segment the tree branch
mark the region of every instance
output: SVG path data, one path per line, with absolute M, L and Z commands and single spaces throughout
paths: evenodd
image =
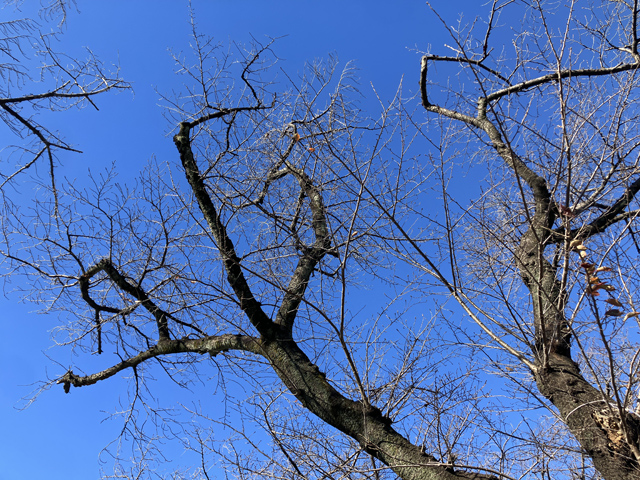
M 241 308 L 254 326 L 262 336 L 271 337 L 275 335 L 274 324 L 262 309 L 261 305 L 255 298 L 243 273 L 233 242 L 227 233 L 226 227 L 222 223 L 209 195 L 195 160 L 191 146 L 190 131 L 192 127 L 210 119 L 219 118 L 238 109 L 226 109 L 198 119 L 193 122 L 181 122 L 179 133 L 174 136 L 174 142 L 178 150 L 187 179 L 202 212 L 213 235 L 223 261 L 228 281 L 235 293 Z
M 624 212 L 636 195 L 640 189 L 640 177 L 628 186 L 625 192 L 604 212 L 594 220 L 588 224 L 572 230 L 569 233 L 569 238 L 585 239 L 605 231 L 609 226 L 626 219 L 638 213 L 636 212 Z M 564 241 L 566 234 L 565 229 L 561 227 L 554 231 L 553 241 L 557 243 Z
M 160 342 L 166 341 L 170 339 L 167 318 L 171 316 L 161 309 L 152 301 L 144 290 L 138 285 L 133 285 L 123 277 L 113 265 L 109 259 L 106 258 L 101 260 L 95 265 L 87 270 L 87 272 L 80 277 L 80 285 L 83 298 L 95 309 L 97 314 L 101 310 L 107 311 L 113 313 L 120 313 L 121 310 L 109 307 L 103 307 L 98 305 L 89 297 L 88 293 L 89 279 L 99 272 L 104 271 L 108 276 L 119 288 L 140 301 L 142 306 L 150 312 L 156 320 Z
M 605 76 L 635 70 L 640 67 L 640 62 L 629 64 L 622 64 L 607 68 L 602 68 L 566 69 L 519 83 L 494 92 L 485 97 L 487 102 L 491 102 L 512 94 L 523 92 L 537 86 L 558 81 L 562 79 L 573 77 L 588 77 Z
M 186 338 L 164 341 L 136 355 L 100 372 L 85 376 L 78 376 L 70 370 L 57 380 L 56 384 L 63 384 L 65 392 L 69 394 L 70 386 L 79 387 L 91 385 L 111 377 L 120 372 L 129 368 L 134 368 L 148 360 L 160 356 L 179 353 L 191 353 L 216 355 L 231 350 L 240 350 L 260 354 L 260 340 L 250 336 L 231 334 L 212 336 L 196 339 L 190 339 Z
M 312 212 L 312 226 L 315 236 L 315 242 L 311 248 L 303 247 L 304 251 L 291 278 L 281 305 L 276 316 L 275 323 L 284 327 L 286 333 L 291 333 L 298 308 L 302 300 L 310 278 L 316 266 L 330 249 L 331 245 L 324 204 L 321 192 L 313 183 L 310 177 L 301 169 L 293 166 L 287 161 L 287 168 L 295 175 L 304 194 L 309 200 L 309 205 Z

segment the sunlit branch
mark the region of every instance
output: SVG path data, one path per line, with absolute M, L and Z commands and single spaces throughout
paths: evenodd
M 607 68 L 566 69 L 519 83 L 494 92 L 485 97 L 487 102 L 491 102 L 512 94 L 523 92 L 535 87 L 550 83 L 556 82 L 562 79 L 582 77 L 592 77 L 607 76 L 629 71 L 634 71 L 640 67 L 640 63 L 636 62 L 631 64 L 622 64 Z
M 70 370 L 57 380 L 57 384 L 63 384 L 65 392 L 69 392 L 70 386 L 79 387 L 90 385 L 109 378 L 124 370 L 135 367 L 150 359 L 161 356 L 180 353 L 208 354 L 213 356 L 231 350 L 238 350 L 250 352 L 261 355 L 260 340 L 256 338 L 244 335 L 227 334 L 194 339 L 185 338 L 181 339 L 164 341 L 136 355 L 100 372 L 85 376 L 78 376 Z
M 457 57 L 443 56 L 432 54 L 430 54 L 423 57 L 428 61 L 454 62 L 456 63 L 474 65 L 490 73 L 504 82 L 510 85 L 510 82 L 507 78 L 503 76 L 497 71 L 487 66 L 483 63 L 486 59 L 486 57 L 479 59 L 473 59 L 462 57 Z
M 547 206 L 550 200 L 550 194 L 544 179 L 528 167 L 504 140 L 500 130 L 487 118 L 487 102 L 485 98 L 481 98 L 478 102 L 478 108 L 477 117 L 473 117 L 439 106 L 430 103 L 427 94 L 427 70 L 428 62 L 427 57 L 423 57 L 421 63 L 420 86 L 423 106 L 428 111 L 460 121 L 470 126 L 483 130 L 488 136 L 493 146 L 501 157 L 514 172 L 517 178 L 522 178 L 532 190 L 536 204 L 536 214 L 541 216 L 549 214 Z
M 297 179 L 301 189 L 308 200 L 312 215 L 312 226 L 315 236 L 315 242 L 311 248 L 305 246 L 302 256 L 299 260 L 288 286 L 275 320 L 276 324 L 284 326 L 286 332 L 291 332 L 298 308 L 302 299 L 310 278 L 316 266 L 330 249 L 331 245 L 323 198 L 320 191 L 314 184 L 311 178 L 301 169 L 293 166 L 287 161 L 287 168 Z

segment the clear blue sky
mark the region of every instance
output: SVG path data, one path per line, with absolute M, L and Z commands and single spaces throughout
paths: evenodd
M 71 177 L 84 175 L 89 167 L 98 169 L 115 161 L 122 181 L 136 176 L 138 169 L 154 155 L 164 160 L 174 158 L 175 152 L 156 91 L 170 91 L 179 80 L 173 75 L 174 65 L 168 51 L 169 47 L 177 52 L 188 49 L 189 38 L 188 2 L 175 0 L 98 1 L 78 0 L 80 14 L 72 13 L 57 48 L 74 56 L 83 56 L 82 47 L 89 47 L 106 63 L 119 62 L 125 79 L 132 82 L 135 94 L 110 95 L 98 99 L 99 113 L 89 109 L 50 116 L 50 125 L 57 126 L 83 154 L 62 157 L 65 163 L 60 172 Z M 56 326 L 56 314 L 36 315 L 34 305 L 18 304 L 16 294 L 0 299 L 3 334 L 0 338 L 0 421 L 4 430 L 0 446 L 0 480 L 16 480 L 40 478 L 67 480 L 98 478 L 98 454 L 107 443 L 115 439 L 121 427 L 120 420 L 103 422 L 125 397 L 126 382 L 119 377 L 88 388 L 76 389 L 66 396 L 60 387 L 47 391 L 25 411 L 16 410 L 32 389 L 29 385 L 50 376 L 56 377 L 77 360 L 68 349 L 50 349 L 49 330 Z M 305 61 L 336 52 L 342 63 L 353 59 L 359 69 L 363 93 L 371 93 L 369 82 L 384 96 L 391 97 L 402 77 L 407 87 L 414 91 L 418 80 L 420 56 L 415 50 L 441 50 L 446 35 L 423 1 L 298 1 L 197 1 L 193 3 L 200 30 L 222 41 L 247 42 L 251 37 L 282 37 L 273 48 L 284 61 L 282 67 L 291 72 L 299 71 Z M 432 3 L 446 18 L 453 19 L 462 11 L 469 20 L 483 10 L 476 1 L 455 2 L 436 0 Z M 34 1 L 26 1 L 19 12 L 10 7 L 0 10 L 2 20 L 34 15 Z M 10 136 L 6 130 L 0 130 L 0 143 L 4 145 Z M 160 385 L 168 396 L 177 394 L 169 386 Z M 43 32 L 52 27 L 41 21 Z

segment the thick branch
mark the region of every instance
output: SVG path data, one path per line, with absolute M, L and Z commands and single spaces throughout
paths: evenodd
M 635 70 L 640 66 L 640 63 L 635 63 L 631 64 L 623 64 L 608 68 L 602 68 L 566 69 L 519 83 L 497 91 L 486 96 L 487 103 L 515 93 L 519 93 L 541 85 L 558 81 L 558 80 L 573 77 L 586 77 L 605 76 Z
M 545 258 L 544 250 L 552 235 L 550 229 L 558 213 L 544 178 L 528 167 L 502 138 L 501 132 L 487 117 L 487 108 L 490 102 L 538 86 L 565 78 L 585 76 L 604 76 L 637 69 L 640 63 L 620 65 L 611 68 L 563 70 L 502 89 L 479 99 L 477 117 L 472 117 L 431 105 L 427 99 L 426 82 L 427 58 L 423 58 L 420 82 L 423 104 L 429 111 L 455 119 L 485 131 L 498 153 L 515 174 L 519 187 L 521 178 L 530 189 L 534 198 L 535 208 L 533 216 L 528 216 L 529 230 L 522 236 L 515 258 L 523 280 L 531 295 L 535 333 L 535 345 L 536 367 L 533 371 L 540 392 L 556 406 L 565 422 L 604 477 L 610 480 L 636 479 L 638 475 L 638 463 L 633 455 L 640 432 L 640 421 L 631 414 L 621 415 L 609 406 L 610 400 L 586 380 L 571 357 L 570 327 L 564 312 L 567 294 L 557 276 L 557 268 Z M 624 217 L 623 213 L 640 188 L 640 178 L 631 184 L 623 196 L 593 222 L 572 233 L 583 237 L 599 233 Z M 631 432 L 629 441 L 625 436 L 619 436 L 619 431 Z
M 618 199 L 612 205 L 593 221 L 588 224 L 572 230 L 568 234 L 570 238 L 576 238 L 585 239 L 603 232 L 609 227 L 614 224 L 637 215 L 637 212 L 624 212 L 640 190 L 640 177 L 634 181 Z M 564 241 L 566 233 L 563 227 L 554 230 L 554 234 L 553 239 L 556 243 Z
M 57 384 L 64 384 L 65 393 L 69 393 L 70 386 L 79 387 L 95 384 L 100 381 L 105 380 L 126 369 L 135 367 L 147 360 L 163 355 L 182 353 L 192 353 L 203 354 L 207 353 L 213 356 L 228 350 L 241 350 L 260 354 L 260 340 L 249 336 L 227 334 L 219 336 L 213 336 L 196 339 L 183 338 L 183 339 L 165 341 L 153 347 L 100 372 L 85 376 L 78 376 L 70 370 L 57 380 Z
M 547 367 L 538 371 L 534 377 L 541 393 L 555 405 L 566 424 L 587 454 L 592 458 L 594 465 L 606 480 L 634 480 L 638 478 L 640 470 L 622 431 L 629 432 L 630 443 L 638 445 L 640 435 L 640 419 L 632 412 L 625 412 L 624 419 L 620 418 L 616 407 L 611 405 L 612 401 L 586 381 L 577 364 L 567 356 L 550 353 Z
M 329 250 L 331 243 L 322 195 L 320 191 L 302 169 L 288 165 L 288 169 L 295 175 L 305 196 L 309 199 L 309 203 L 312 214 L 312 226 L 316 240 L 311 248 L 305 248 L 291 279 L 276 318 L 276 324 L 282 325 L 290 335 L 298 308 L 302 300 L 310 278 L 316 266 Z
M 110 260 L 105 258 L 92 267 L 84 274 L 80 278 L 80 285 L 83 297 L 96 311 L 102 310 L 118 314 L 120 310 L 100 306 L 90 299 L 88 292 L 88 287 L 89 279 L 99 272 L 104 271 L 109 277 L 119 288 L 140 301 L 141 305 L 151 313 L 156 320 L 160 342 L 169 340 L 170 338 L 167 319 L 169 315 L 157 306 L 140 286 L 132 284 L 125 279 L 112 264 Z
M 268 337 L 275 336 L 274 324 L 264 312 L 259 302 L 255 299 L 242 270 L 233 242 L 227 233 L 226 227 L 222 223 L 209 195 L 195 160 L 191 146 L 190 131 L 192 127 L 210 119 L 219 118 L 226 114 L 232 113 L 238 109 L 226 109 L 191 122 L 182 122 L 178 134 L 174 136 L 174 142 L 179 152 L 181 160 L 187 179 L 206 221 L 213 235 L 223 261 L 229 284 L 233 289 L 241 308 L 261 335 Z
M 414 445 L 391 427 L 391 420 L 383 415 L 379 409 L 348 399 L 335 390 L 327 381 L 324 375 L 308 358 L 295 342 L 288 340 L 266 341 L 249 336 L 228 334 L 197 339 L 185 338 L 163 342 L 135 356 L 97 373 L 85 376 L 76 375 L 70 370 L 57 380 L 57 384 L 63 384 L 65 392 L 69 393 L 71 386 L 77 387 L 88 386 L 109 378 L 129 368 L 134 368 L 148 360 L 165 355 L 187 353 L 216 355 L 229 350 L 238 350 L 250 352 L 267 358 L 285 384 L 304 406 L 321 419 L 359 442 L 363 449 L 389 466 L 404 480 L 498 480 L 495 475 L 464 471 L 457 471 L 449 465 L 422 451 L 420 447 Z
M 421 69 L 420 86 L 422 103 L 424 108 L 429 111 L 456 120 L 461 121 L 471 126 L 482 128 L 476 118 L 436 105 L 431 103 L 428 98 L 426 82 L 427 82 L 428 58 L 427 56 L 423 56 L 421 62 Z
M 551 220 L 548 216 L 553 211 L 549 207 L 551 197 L 545 179 L 531 170 L 503 139 L 499 129 L 487 118 L 487 99 L 481 98 L 478 102 L 477 117 L 472 117 L 459 112 L 435 105 L 428 100 L 427 85 L 427 74 L 429 57 L 423 55 L 421 63 L 420 86 L 423 107 L 430 112 L 460 121 L 470 126 L 483 130 L 488 136 L 493 146 L 499 155 L 512 170 L 518 179 L 522 178 L 532 190 L 536 204 L 536 213 L 539 217 L 539 226 L 547 225 Z
M 324 375 L 310 360 L 294 341 L 290 340 L 268 341 L 262 344 L 265 357 L 269 359 L 278 375 L 303 406 L 321 419 L 357 441 L 365 451 L 392 468 L 399 478 L 406 480 L 462 480 L 498 480 L 494 475 L 464 471 L 457 471 L 434 457 L 422 451 L 420 447 L 412 444 L 391 426 L 392 421 L 376 407 L 348 399 L 333 388 L 327 381 Z

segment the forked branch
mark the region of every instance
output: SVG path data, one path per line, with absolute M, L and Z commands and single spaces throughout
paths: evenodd
M 213 235 L 223 262 L 229 284 L 233 289 L 240 307 L 245 313 L 253 325 L 262 336 L 271 337 L 275 335 L 274 324 L 262 309 L 260 302 L 256 300 L 246 279 L 232 240 L 228 235 L 226 227 L 222 222 L 207 190 L 192 151 L 190 133 L 192 127 L 206 121 L 232 113 L 239 109 L 225 109 L 194 121 L 194 122 L 181 122 L 179 133 L 174 136 L 174 142 L 179 152 L 182 164 L 189 184 L 207 223 Z

